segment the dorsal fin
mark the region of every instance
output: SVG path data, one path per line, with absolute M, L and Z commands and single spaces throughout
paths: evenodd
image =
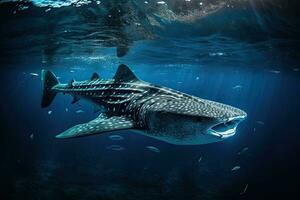
M 95 80 L 100 79 L 100 76 L 95 72 L 94 72 L 91 77 L 90 80 Z
M 118 68 L 116 73 L 114 77 L 115 81 L 120 82 L 118 81 L 122 82 L 137 81 L 139 80 L 135 75 L 129 68 L 129 67 L 123 64 L 120 64 Z
M 67 84 L 71 87 L 72 87 L 74 82 L 76 81 L 73 79 Z

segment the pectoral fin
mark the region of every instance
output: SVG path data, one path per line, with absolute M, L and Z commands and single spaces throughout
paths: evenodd
M 121 130 L 133 128 L 133 121 L 125 117 L 121 116 L 113 116 L 109 118 L 101 114 L 100 116 L 93 120 L 89 122 L 82 124 L 77 125 L 71 128 L 56 136 L 56 138 L 69 138 L 87 136 L 95 134 L 99 134 L 101 133 L 119 130 Z

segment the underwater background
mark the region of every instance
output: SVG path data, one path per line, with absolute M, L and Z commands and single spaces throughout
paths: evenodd
M 90 199 L 94 200 L 131 199 L 149 200 L 156 199 L 267 199 L 275 198 L 296 199 L 299 188 L 299 156 L 300 66 L 300 29 L 299 2 L 295 0 L 171 0 L 160 1 L 156 0 L 141 1 L 137 0 L 104 1 L 82 0 L 41 0 L 21 1 L 5 0 L 0 2 L 0 84 L 1 142 L 0 183 L 1 199 Z M 77 124 L 89 121 L 99 115 L 90 104 L 82 100 L 75 104 L 71 104 L 72 98 L 66 95 L 58 95 L 50 107 L 41 109 L 42 87 L 40 73 L 42 69 L 51 69 L 63 83 L 74 80 L 86 80 L 95 72 L 105 79 L 112 78 L 120 63 L 128 65 L 141 80 L 161 85 L 203 98 L 228 104 L 244 110 L 249 116 L 238 127 L 236 135 L 222 142 L 195 146 L 181 146 L 168 144 L 130 131 L 122 131 L 68 140 L 55 139 L 55 135 Z

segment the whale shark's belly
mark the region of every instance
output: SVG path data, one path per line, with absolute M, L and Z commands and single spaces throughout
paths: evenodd
M 220 141 L 221 139 L 212 135 L 206 133 L 207 125 L 204 123 L 200 123 L 194 119 L 188 118 L 184 116 L 176 115 L 165 113 L 164 114 L 160 113 L 152 113 L 147 116 L 147 128 L 139 133 L 169 143 L 179 145 L 195 145 L 211 143 Z
M 221 141 L 221 139 L 213 136 L 212 135 L 204 134 L 199 133 L 197 136 L 188 136 L 180 138 L 176 137 L 173 136 L 175 135 L 171 132 L 168 133 L 164 132 L 154 132 L 150 130 L 145 131 L 141 131 L 139 130 L 135 132 L 137 132 L 140 134 L 162 141 L 172 144 L 177 145 L 198 145 L 211 143 Z

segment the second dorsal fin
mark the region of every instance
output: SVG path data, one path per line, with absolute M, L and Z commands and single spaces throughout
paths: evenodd
M 91 77 L 90 80 L 95 80 L 100 79 L 100 76 L 95 72 L 94 72 Z
M 116 73 L 114 77 L 115 81 L 120 82 L 139 81 L 137 80 L 139 80 L 135 75 L 129 68 L 129 67 L 123 64 L 120 64 L 118 68 Z

